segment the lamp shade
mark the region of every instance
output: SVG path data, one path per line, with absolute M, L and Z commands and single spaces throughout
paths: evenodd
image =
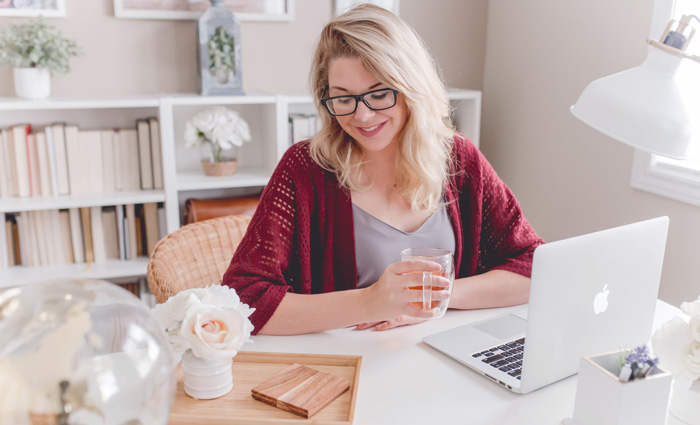
M 636 148 L 652 153 L 676 159 L 686 159 L 692 132 L 690 119 L 674 77 L 683 58 L 653 46 L 646 59 L 640 66 L 593 81 L 584 90 L 577 101 L 570 109 L 574 116 L 593 128 L 612 138 Z

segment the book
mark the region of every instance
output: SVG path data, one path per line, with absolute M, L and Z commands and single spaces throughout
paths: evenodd
M 35 231 L 36 227 L 33 221 L 33 218 L 28 211 L 21 211 L 19 219 L 21 224 L 20 233 L 20 245 L 23 250 L 22 253 L 22 258 L 27 260 L 23 265 L 31 267 L 37 266 L 38 251 L 35 251 L 36 245 L 35 241 L 36 237 Z
M 166 214 L 165 210 L 164 203 L 158 203 L 157 213 L 158 219 L 159 239 L 163 239 L 168 234 L 166 222 Z
M 124 225 L 125 218 L 124 213 L 124 205 L 117 205 L 115 206 L 117 225 L 119 253 L 119 259 L 124 260 L 128 259 L 127 255 L 128 233 Z
M 127 259 L 134 259 L 138 256 L 137 249 L 136 217 L 135 212 L 135 204 L 125 204 L 126 220 L 127 225 L 125 232 L 128 236 L 128 254 Z
M 65 258 L 63 238 L 62 236 L 59 210 L 55 209 L 46 211 L 48 216 L 49 230 L 51 240 L 46 242 L 52 245 L 52 247 L 54 258 L 54 264 L 59 265 L 68 263 Z
M 70 181 L 68 169 L 68 160 L 65 135 L 65 124 L 61 123 L 51 124 L 50 130 L 54 146 L 56 165 L 58 192 L 59 195 L 67 195 L 71 193 L 70 186 Z
M 104 233 L 104 238 L 106 254 L 106 259 L 120 259 L 120 255 L 118 231 L 116 207 L 104 207 L 102 210 L 102 221 Z
M 22 252 L 20 244 L 19 225 L 19 221 L 17 216 L 13 217 L 12 229 L 13 249 L 14 251 L 15 265 L 23 265 L 24 260 L 22 256 Z
M 62 250 L 64 257 L 63 263 L 67 264 L 75 263 L 71 230 L 69 210 L 58 210 L 59 222 L 59 229 L 62 246 Z
M 4 150 L 2 151 L 3 161 L 5 165 L 5 179 L 7 180 L 9 197 L 15 197 L 19 196 L 18 191 L 17 173 L 15 161 L 14 144 L 11 130 L 3 129 L 0 132 L 4 146 Z
M 59 196 L 58 179 L 58 171 L 57 167 L 56 154 L 55 143 L 53 137 L 53 132 L 50 126 L 44 129 L 43 133 L 45 137 L 46 141 L 47 150 L 50 181 L 51 190 L 50 191 L 50 196 Z
M 5 232 L 6 242 L 7 262 L 6 267 L 11 267 L 15 265 L 14 244 L 12 227 L 13 225 L 11 220 L 12 216 L 8 214 L 5 218 Z
M 95 260 L 93 245 L 92 229 L 91 218 L 91 211 L 90 207 L 79 207 L 80 213 L 80 219 L 82 231 L 83 241 L 84 250 L 85 262 L 89 264 L 94 262 Z
M 156 244 L 159 240 L 158 218 L 157 203 L 145 203 L 143 206 L 143 212 L 145 227 L 146 251 L 145 250 L 146 255 L 151 256 Z
M 102 206 L 96 206 L 94 207 L 90 207 L 90 216 L 92 240 L 94 258 L 95 262 L 103 262 L 107 260 L 104 230 L 102 219 Z
M 41 188 L 38 159 L 38 153 L 36 135 L 30 132 L 26 137 L 26 145 L 29 168 L 30 197 L 41 197 Z
M 14 175 L 12 165 L 13 158 L 11 153 L 7 130 L 3 129 L 0 129 L 0 198 L 9 198 L 14 197 L 13 183 Z
M 114 160 L 114 181 L 115 191 L 120 191 L 124 190 L 124 183 L 123 185 L 126 163 L 125 165 L 126 155 L 122 153 L 124 143 L 122 139 L 123 137 L 120 133 L 120 129 L 113 129 L 113 150 L 112 152 Z
M 70 208 L 69 211 L 71 238 L 73 249 L 74 263 L 85 263 L 85 258 L 83 240 L 83 235 L 79 208 Z
M 148 119 L 150 132 L 150 136 L 153 170 L 153 183 L 154 189 L 163 189 L 164 186 L 163 181 L 163 169 L 161 147 L 160 130 L 158 118 L 152 117 Z
M 102 135 L 100 131 L 95 130 L 89 131 L 79 131 L 78 135 L 79 139 L 79 144 L 83 150 L 83 155 L 85 163 L 84 169 L 87 173 L 85 176 L 89 183 L 87 186 L 88 193 L 98 194 L 104 192 L 103 181 Z
M 115 150 L 114 145 L 114 130 L 102 130 L 101 135 L 102 151 L 101 149 L 102 162 L 103 192 L 111 193 L 116 191 L 116 170 L 115 165 L 116 159 L 114 153 Z
M 19 253 L 21 259 L 17 259 L 18 263 L 24 266 L 28 265 L 27 233 L 25 224 L 26 222 L 25 217 L 23 217 L 21 212 L 19 216 L 15 215 L 15 220 L 17 224 L 17 233 L 15 253 Z
M 142 189 L 153 189 L 153 177 L 152 156 L 151 147 L 150 132 L 148 120 L 142 119 L 136 120 L 139 153 L 140 187 Z
M 20 125 L 16 125 L 11 128 L 12 132 L 13 151 L 15 160 L 15 166 L 18 191 L 18 197 L 30 197 L 31 195 L 30 177 L 29 162 L 27 148 L 27 136 L 30 131 L 30 126 L 27 124 L 22 124 Z
M 67 125 L 64 127 L 66 148 L 67 154 L 67 165 L 70 184 L 70 195 L 84 195 L 90 193 L 89 170 L 89 165 L 87 161 L 87 147 L 84 139 L 79 137 L 79 131 L 77 126 L 73 125 Z
M 131 191 L 140 190 L 140 175 L 139 164 L 138 143 L 136 130 L 132 129 L 119 129 L 119 136 L 121 171 L 121 186 L 123 191 Z
M 51 182 L 51 169 L 49 163 L 49 159 L 48 146 L 45 132 L 39 132 L 35 134 L 36 139 L 36 143 L 38 158 L 38 166 L 40 195 L 46 197 L 53 195 L 53 190 Z
M 135 204 L 135 221 L 136 243 L 136 256 L 139 257 L 146 255 L 145 242 L 145 232 L 144 227 L 145 223 L 143 209 L 143 204 Z
M 37 265 L 40 266 L 46 266 L 51 265 L 51 262 L 49 250 L 50 245 L 47 242 L 48 239 L 46 235 L 46 224 L 44 216 L 44 211 L 31 211 L 30 214 L 33 220 L 34 232 L 34 246 L 39 255 L 35 258 L 38 258 Z

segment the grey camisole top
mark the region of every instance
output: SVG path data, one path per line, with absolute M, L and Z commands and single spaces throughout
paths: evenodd
M 389 264 L 400 262 L 400 251 L 409 248 L 445 248 L 454 252 L 455 246 L 454 230 L 448 216 L 445 205 L 441 205 L 427 220 L 420 228 L 413 232 L 407 233 L 393 227 L 352 204 L 354 225 L 355 248 L 358 282 L 356 287 L 361 288 L 369 286 L 376 282 Z

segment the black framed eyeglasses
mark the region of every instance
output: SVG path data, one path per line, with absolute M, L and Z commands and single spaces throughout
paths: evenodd
M 369 109 L 376 111 L 390 109 L 396 105 L 397 95 L 400 91 L 390 88 L 383 88 L 356 95 L 347 95 L 324 98 L 319 99 L 332 116 L 343 116 L 355 113 L 359 101 L 363 102 Z

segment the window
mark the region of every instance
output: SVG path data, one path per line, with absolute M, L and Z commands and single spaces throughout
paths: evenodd
M 689 114 L 694 121 L 694 127 L 688 159 L 681 161 L 650 154 L 640 151 L 635 152 L 632 180 L 633 187 L 700 206 L 700 64 L 685 59 L 678 73 L 678 84 L 683 93 Z M 679 19 L 684 14 L 692 14 L 700 17 L 700 0 L 656 0 L 650 38 L 659 39 L 669 19 Z M 700 23 L 694 19 L 691 24 L 698 30 L 688 48 L 689 53 L 700 56 Z

